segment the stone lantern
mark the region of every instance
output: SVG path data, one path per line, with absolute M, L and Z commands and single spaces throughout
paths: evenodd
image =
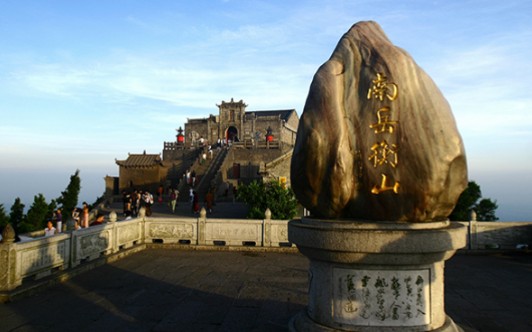
M 182 144 L 184 143 L 184 139 L 183 130 L 181 126 L 180 126 L 178 130 L 177 128 L 178 134 L 176 135 L 177 141 L 178 144 Z
M 271 127 L 269 126 L 266 131 L 266 141 L 268 142 L 272 142 L 274 137 L 272 131 Z

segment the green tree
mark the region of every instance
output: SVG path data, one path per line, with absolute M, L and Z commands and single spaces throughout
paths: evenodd
M 481 199 L 475 207 L 475 210 L 477 214 L 477 220 L 480 221 L 495 221 L 499 219 L 500 218 L 496 217 L 495 212 L 498 207 L 496 201 L 491 201 L 491 199 L 483 198 L 485 199 Z
M 24 218 L 25 220 L 24 209 L 25 205 L 21 203 L 21 198 L 17 197 L 14 202 L 14 203 L 11 207 L 11 209 L 9 217 L 9 222 L 13 227 L 17 235 L 23 232 L 24 232 L 23 226 Z
M 27 213 L 25 220 L 25 225 L 26 231 L 34 231 L 39 230 L 44 228 L 46 223 L 46 219 L 49 218 L 49 206 L 43 194 L 39 194 L 34 197 L 34 202 L 30 207 Z
M 477 213 L 477 220 L 482 221 L 494 221 L 499 219 L 495 215 L 495 211 L 498 207 L 496 203 L 491 201 L 489 198 L 482 198 L 482 195 L 480 187 L 475 181 L 469 181 L 467 187 L 460 196 L 454 209 L 448 219 L 455 221 L 466 221 L 470 220 L 472 209 Z
M 76 170 L 75 174 L 71 175 L 69 184 L 66 189 L 62 192 L 60 197 L 57 200 L 57 204 L 60 205 L 63 212 L 63 216 L 67 219 L 70 214 L 77 205 L 80 191 L 81 187 L 81 181 L 79 175 L 79 170 Z
M 3 204 L 0 204 L 0 234 L 9 221 L 9 217 L 6 212 L 4 207 Z
M 473 181 L 469 181 L 467 187 L 460 196 L 454 209 L 450 215 L 448 219 L 455 221 L 466 221 L 470 220 L 470 214 L 475 204 L 481 197 L 481 193 L 480 186 Z
M 249 207 L 247 218 L 259 219 L 264 218 L 264 213 L 268 207 L 272 213 L 272 219 L 290 219 L 294 217 L 297 211 L 297 201 L 291 188 L 286 189 L 281 186 L 278 182 L 274 181 L 266 183 L 255 181 L 247 185 L 243 185 L 239 187 L 238 194 L 238 198 L 246 203 Z

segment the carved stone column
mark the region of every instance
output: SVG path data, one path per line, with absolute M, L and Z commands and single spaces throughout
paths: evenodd
M 207 214 L 206 210 L 204 207 L 200 210 L 200 214 L 197 223 L 197 244 L 200 245 L 206 245 L 206 223 L 207 217 L 206 219 Z
M 14 240 L 15 242 L 15 232 L 12 226 L 8 223 L 4 228 L 2 235 L 2 241 L 0 241 L 0 291 L 7 291 L 17 288 L 21 283 L 21 279 L 17 280 L 16 275 L 16 250 Z
M 383 222 L 378 223 L 304 218 L 289 222 L 289 239 L 310 260 L 309 279 L 309 301 L 307 309 L 292 319 L 290 326 L 291 331 L 379 331 L 386 329 L 397 331 L 461 331 L 445 313 L 444 304 L 444 261 L 450 258 L 456 250 L 466 245 L 466 227 L 458 223 L 442 222 L 411 223 Z

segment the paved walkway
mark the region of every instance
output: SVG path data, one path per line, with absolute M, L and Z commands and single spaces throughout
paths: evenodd
M 255 251 L 193 251 L 173 249 L 151 248 L 86 272 L 37 294 L 0 305 L 0 331 L 287 331 L 288 320 L 305 307 L 307 300 L 307 273 L 308 263 L 305 257 L 296 253 L 278 253 Z M 506 254 L 472 255 L 458 254 L 446 263 L 446 311 L 457 323 L 483 331 L 532 331 L 532 254 Z

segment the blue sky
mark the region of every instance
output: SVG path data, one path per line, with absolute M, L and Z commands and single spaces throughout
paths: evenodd
M 532 2 L 527 0 L 449 1 L 147 1 L 120 0 L 108 1 L 50 1 L 0 0 L 0 201 L 8 210 L 18 195 L 28 207 L 36 194 L 43 193 L 48 200 L 57 197 L 66 186 L 72 173 L 79 168 L 82 181 L 81 199 L 92 203 L 104 190 L 104 175 L 119 175 L 115 159 L 126 159 L 128 153 L 161 153 L 163 142 L 175 140 L 175 129 L 185 123 L 187 118 L 202 117 L 217 113 L 216 103 L 233 98 L 246 101 L 249 110 L 294 108 L 301 114 L 312 78 L 318 67 L 328 59 L 341 36 L 356 22 L 366 20 L 377 21 L 394 44 L 405 49 L 435 81 L 451 105 L 466 147 L 470 178 L 481 186 L 483 196 L 498 200 L 500 220 L 532 220 L 532 113 L 528 110 L 532 102 Z

